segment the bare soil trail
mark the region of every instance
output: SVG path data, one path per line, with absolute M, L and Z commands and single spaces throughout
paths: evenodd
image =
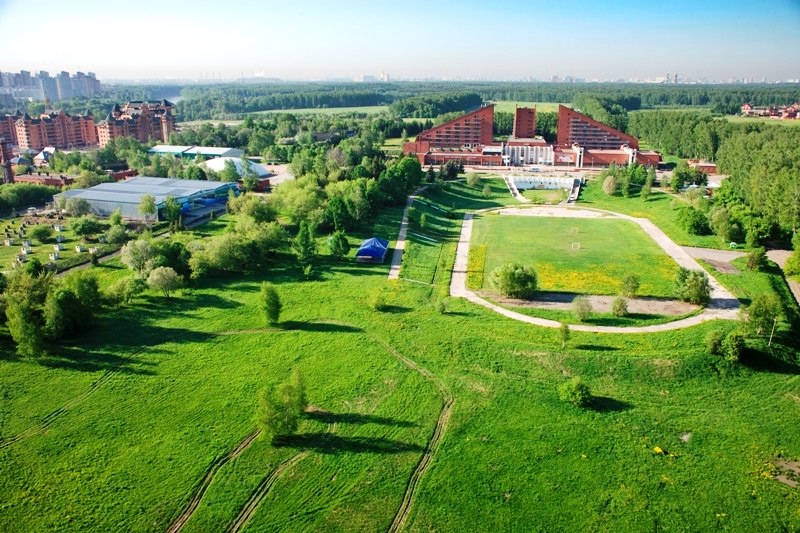
M 263 499 L 269 492 L 272 487 L 285 471 L 293 467 L 309 454 L 307 452 L 300 452 L 279 464 L 257 487 L 239 514 L 233 522 L 226 530 L 231 533 L 235 533 L 246 527 L 252 518 Z
M 215 460 L 209 467 L 189 502 L 182 513 L 171 525 L 168 529 L 166 533 L 177 533 L 182 529 L 191 517 L 199 505 L 202 499 L 217 473 L 223 466 L 239 457 L 252 443 L 260 434 L 260 430 L 256 429 L 252 431 L 227 454 Z
M 389 528 L 389 533 L 397 533 L 404 529 L 408 521 L 420 481 L 431 465 L 434 457 L 440 445 L 450 419 L 454 402 L 454 398 L 445 384 L 437 377 L 428 370 L 402 354 L 391 346 L 380 339 L 373 339 L 384 346 L 389 352 L 406 366 L 418 373 L 437 387 L 443 399 L 443 404 L 432 435 L 423 454 L 408 481 L 401 503 Z

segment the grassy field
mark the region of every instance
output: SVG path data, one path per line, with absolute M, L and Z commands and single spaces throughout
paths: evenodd
M 528 189 L 520 191 L 522 195 L 532 201 L 532 203 L 539 205 L 555 205 L 567 199 L 568 194 L 565 189 L 549 190 L 544 190 Z
M 248 114 L 257 115 L 280 114 L 308 115 L 315 114 L 329 115 L 350 114 L 364 114 L 371 115 L 384 113 L 389 110 L 389 106 L 384 105 L 380 106 L 365 106 L 343 107 L 317 108 L 285 109 L 253 112 Z
M 622 220 L 582 219 L 499 216 L 490 214 L 474 219 L 472 246 L 487 245 L 487 256 L 484 269 L 484 289 L 489 289 L 489 272 L 510 261 L 535 266 L 541 290 L 587 294 L 610 295 L 618 294 L 624 275 L 630 272 L 640 273 L 641 279 L 640 296 L 672 297 L 674 278 L 678 268 L 673 260 L 660 249 L 656 243 L 632 222 Z M 579 249 L 573 249 L 573 243 L 579 243 Z
M 450 301 L 448 312 L 440 315 L 429 302 L 445 276 L 435 273 L 436 287 L 406 282 L 387 284 L 388 267 L 320 258 L 321 279 L 304 281 L 290 257 L 280 258 L 262 272 L 204 280 L 169 300 L 151 293 L 140 297 L 130 307 L 105 313 L 92 332 L 50 349 L 51 355 L 41 360 L 17 359 L 6 335 L 0 336 L 0 529 L 7 531 L 165 531 L 188 503 L 205 474 L 253 430 L 257 390 L 284 380 L 296 364 L 305 375 L 310 403 L 323 412 L 305 417 L 295 437 L 276 447 L 258 438 L 234 460 L 219 468 L 185 531 L 225 531 L 261 483 L 283 465 L 248 526 L 255 531 L 387 531 L 448 396 L 453 407 L 430 467 L 414 490 L 408 531 L 603 530 L 608 531 L 697 530 L 771 531 L 800 529 L 800 492 L 776 481 L 778 459 L 800 459 L 799 413 L 800 373 L 797 367 L 777 363 L 769 353 L 749 353 L 744 364 L 733 366 L 705 352 L 702 339 L 710 330 L 731 328 L 732 323 L 707 323 L 692 329 L 651 335 L 603 335 L 574 333 L 563 349 L 556 331 L 515 322 L 461 300 Z M 425 203 L 457 214 L 448 216 L 431 207 L 428 219 L 442 244 L 456 234 L 461 212 L 512 201 L 493 180 L 490 199 L 461 184 L 423 197 Z M 265 328 L 258 319 L 257 294 L 262 279 L 277 284 L 284 305 L 281 328 Z M 581 376 L 596 396 L 591 408 L 583 411 L 559 400 L 556 387 L 570 376 Z M 399 224 L 399 209 L 391 209 L 360 233 L 395 237 Z M 449 253 L 417 255 L 416 272 L 433 271 Z M 385 290 L 391 305 L 385 313 L 365 305 L 370 292 Z M 771 290 L 771 274 L 748 273 L 750 281 Z M 777 341 L 787 343 L 798 334 L 781 326 Z M 120 275 L 110 264 L 106 275 Z
M 647 218 L 654 223 L 679 245 L 712 248 L 728 248 L 729 243 L 723 242 L 717 237 L 713 235 L 698 236 L 689 234 L 677 223 L 677 217 L 678 211 L 671 206 L 674 200 L 679 206 L 686 205 L 674 195 L 665 192 L 657 191 L 653 192 L 645 203 L 637 194 L 632 194 L 630 198 L 625 198 L 618 194 L 611 196 L 606 195 L 602 190 L 602 183 L 597 179 L 591 179 L 581 191 L 578 204 L 588 207 L 610 210 L 639 218 Z
M 536 107 L 538 112 L 557 112 L 559 105 L 564 105 L 571 108 L 571 104 L 565 103 L 561 104 L 552 102 L 541 102 L 519 101 L 494 101 L 495 108 L 495 112 L 508 112 L 513 113 L 516 107 Z

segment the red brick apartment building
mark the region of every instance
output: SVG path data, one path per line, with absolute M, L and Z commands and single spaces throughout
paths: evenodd
M 35 118 L 27 114 L 14 113 L 0 116 L 0 137 L 24 150 L 40 150 L 48 145 L 60 149 L 80 148 L 97 145 L 104 146 L 111 140 L 124 136 L 133 137 L 145 143 L 152 138 L 168 143 L 170 134 L 175 130 L 174 104 L 166 100 L 151 102 L 136 101 L 127 103 L 121 107 L 116 104 L 105 120 L 96 125 L 90 110 L 83 115 L 74 116 L 60 111 L 48 111 Z
M 38 118 L 33 118 L 26 113 L 14 122 L 16 142 L 22 150 L 40 150 L 48 145 L 58 148 L 80 148 L 97 144 L 97 135 L 93 117 L 89 111 L 83 115 L 75 116 L 59 111 L 52 111 L 41 114 Z
M 489 105 L 419 134 L 414 142 L 406 143 L 403 149 L 404 154 L 415 154 L 423 165 L 439 165 L 453 159 L 467 165 L 497 166 L 530 164 L 567 165 L 579 167 L 608 166 L 612 164 L 624 165 L 636 162 L 648 166 L 657 166 L 661 159 L 657 152 L 640 152 L 638 140 L 565 106 L 559 106 L 556 144 L 547 143 L 543 138 L 535 136 L 536 122 L 536 108 L 516 108 L 512 135 L 506 143 L 495 143 L 492 138 L 493 122 L 493 106 Z
M 122 108 L 116 104 L 106 118 L 97 125 L 97 135 L 100 146 L 104 147 L 112 140 L 123 136 L 132 137 L 142 142 L 146 142 L 151 139 L 156 139 L 168 143 L 170 134 L 175 131 L 175 119 L 173 113 L 174 104 L 166 100 L 152 102 L 135 101 L 126 103 Z

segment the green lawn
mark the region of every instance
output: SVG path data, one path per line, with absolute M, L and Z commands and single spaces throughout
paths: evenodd
M 537 112 L 558 112 L 558 105 L 564 105 L 571 108 L 571 104 L 565 103 L 561 104 L 552 102 L 512 101 L 494 101 L 495 108 L 495 112 L 508 112 L 513 113 L 516 107 L 536 107 Z
M 401 276 L 406 279 L 436 285 L 446 290 L 449 285 L 450 273 L 464 213 L 483 208 L 517 204 L 501 178 L 487 176 L 479 181 L 478 185 L 471 187 L 462 181 L 447 183 L 444 189 L 438 192 L 426 191 L 421 196 L 421 200 L 414 203 L 401 272 Z M 488 199 L 483 197 L 483 188 L 488 185 L 491 193 Z M 425 225 L 421 225 L 423 213 L 425 217 Z
M 303 114 L 307 115 L 314 114 L 330 115 L 347 114 L 366 114 L 371 115 L 384 113 L 389 110 L 389 106 L 383 105 L 376 106 L 365 106 L 343 107 L 311 108 L 291 109 L 271 110 L 254 112 L 249 114 L 261 115 L 274 114 L 292 114 L 299 115 Z
M 678 206 L 686 205 L 682 200 L 671 194 L 664 192 L 654 191 L 646 202 L 641 199 L 637 193 L 628 198 L 624 198 L 618 193 L 613 196 L 606 195 L 602 190 L 602 182 L 596 178 L 588 180 L 587 185 L 581 189 L 578 205 L 592 208 L 605 209 L 625 214 L 639 218 L 646 218 L 652 221 L 674 241 L 679 245 L 690 246 L 727 249 L 730 243 L 724 243 L 717 237 L 713 235 L 698 236 L 689 234 L 677 223 L 678 210 L 672 207 L 673 201 Z
M 691 329 L 651 335 L 600 335 L 575 332 L 563 349 L 557 331 L 516 322 L 462 300 L 451 301 L 446 315 L 431 307 L 432 287 L 416 283 L 387 284 L 388 265 L 367 265 L 320 258 L 321 279 L 305 282 L 289 255 L 260 272 L 203 280 L 169 300 L 148 292 L 129 307 L 104 313 L 93 331 L 50 349 L 51 355 L 41 360 L 18 359 L 5 333 L 0 338 L 0 439 L 0 529 L 7 531 L 164 531 L 181 512 L 212 463 L 227 454 L 253 429 L 257 390 L 284 381 L 295 364 L 304 372 L 310 403 L 330 414 L 304 418 L 296 437 L 277 447 L 260 439 L 218 471 L 185 531 L 223 531 L 277 464 L 296 456 L 299 461 L 277 478 L 248 525 L 254 531 L 386 531 L 399 507 L 412 472 L 421 459 L 443 404 L 443 390 L 455 400 L 441 443 L 416 490 L 407 527 L 411 531 L 601 530 L 606 531 L 698 530 L 787 531 L 800 529 L 800 492 L 775 481 L 777 459 L 800 459 L 800 375 L 796 367 L 777 363 L 768 353 L 749 353 L 745 364 L 734 366 L 706 353 L 702 339 L 710 330 L 731 328 L 731 323 L 710 322 Z M 459 185 L 429 196 L 430 203 L 459 213 L 512 201 L 493 180 L 493 196 L 485 201 L 478 189 Z M 263 279 L 276 284 L 283 301 L 282 328 L 263 328 L 257 308 L 258 288 Z M 591 409 L 581 410 L 558 400 L 557 385 L 571 376 L 581 376 L 596 396 Z M 399 226 L 399 209 L 391 209 L 358 234 L 394 237 Z M 366 305 L 370 292 L 388 289 L 390 310 L 378 313 Z M 458 216 L 440 221 L 429 231 L 451 238 L 458 226 Z M 798 337 L 796 330 L 781 329 L 776 341 L 786 344 Z M 770 274 L 747 273 L 770 291 Z M 433 253 L 417 267 L 436 269 Z M 406 366 L 399 356 L 409 358 L 419 369 Z
M 637 273 L 641 278 L 640 296 L 672 297 L 677 265 L 661 248 L 634 223 L 623 220 L 552 218 L 490 215 L 475 218 L 471 245 L 475 246 L 486 245 L 487 251 L 484 269 L 484 289 L 489 289 L 489 274 L 496 268 L 508 262 L 533 265 L 537 272 L 540 290 L 603 295 L 618 295 L 623 277 L 630 272 Z
M 522 195 L 532 201 L 532 203 L 539 205 L 555 205 L 567 199 L 568 194 L 564 189 L 550 190 L 544 190 L 528 189 L 520 191 Z

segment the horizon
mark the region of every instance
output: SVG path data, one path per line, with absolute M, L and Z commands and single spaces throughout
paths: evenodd
M 678 73 L 678 80 L 745 80 L 773 82 L 800 78 L 795 65 L 800 61 L 800 32 L 795 31 L 800 15 L 800 1 L 778 0 L 767 8 L 752 0 L 734 5 L 716 0 L 701 5 L 685 0 L 643 7 L 630 0 L 623 0 L 608 8 L 585 0 L 574 2 L 566 9 L 549 3 L 514 0 L 496 8 L 471 0 L 430 5 L 414 0 L 398 5 L 375 5 L 363 0 L 317 5 L 311 0 L 300 0 L 291 5 L 269 2 L 253 6 L 206 0 L 165 5 L 149 0 L 139 2 L 136 12 L 161 15 L 143 19 L 150 37 L 144 41 L 125 40 L 126 32 L 114 31 L 122 23 L 136 33 L 136 20 L 124 6 L 108 6 L 97 0 L 75 2 L 0 0 L 0 44 L 14 53 L 2 66 L 2 71 L 94 72 L 101 80 L 198 80 L 207 81 L 260 78 L 275 78 L 288 81 L 350 79 L 387 73 L 392 80 L 469 80 L 496 81 L 529 80 L 548 81 L 553 77 L 598 80 L 654 80 Z M 35 12 L 40 19 L 35 27 L 18 23 Z M 770 15 L 745 18 L 742 13 Z M 29 39 L 33 31 L 44 38 Z M 91 28 L 77 33 L 75 26 Z M 158 34 L 162 26 L 168 36 Z

